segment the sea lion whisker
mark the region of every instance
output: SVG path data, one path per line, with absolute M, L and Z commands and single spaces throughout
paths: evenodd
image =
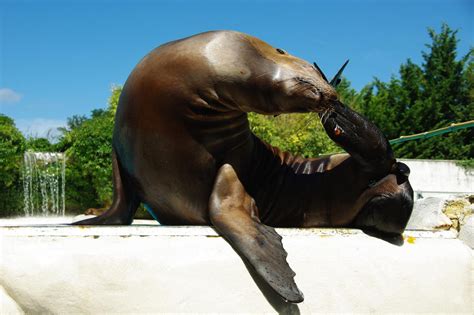
M 322 125 L 326 125 L 325 124 L 327 120 L 328 114 L 327 116 L 328 111 L 326 111 L 323 115 L 321 121 Z
M 323 112 L 318 114 L 320 122 L 322 123 L 322 120 L 326 111 L 328 110 L 326 108 Z
M 333 111 L 329 108 L 326 108 L 326 109 L 321 116 L 321 123 L 324 125 L 326 122 L 329 116 L 330 112 L 331 112 Z
M 315 87 L 313 85 L 303 84 L 301 85 L 301 89 L 298 91 L 303 92 L 307 90 L 312 90 L 316 91 Z
M 305 86 L 304 83 L 300 82 L 301 81 L 297 81 L 290 86 L 288 86 L 289 89 L 293 89 L 297 87 L 300 87 Z
M 291 89 L 297 87 L 309 87 L 313 86 L 310 82 L 299 78 L 295 78 L 294 83 L 294 84 L 288 87 Z M 280 82 L 282 82 L 281 80 Z
M 322 118 L 324 117 L 324 113 L 325 113 L 327 109 L 326 108 L 323 112 L 318 114 L 320 122 L 322 123 Z
M 276 80 L 275 83 L 282 83 L 282 82 L 294 80 L 294 78 L 290 78 L 292 77 L 284 79 L 278 80 Z
M 328 118 L 329 120 L 329 118 L 334 111 L 331 109 L 329 109 L 326 113 L 325 118 L 323 124 L 323 125 L 326 124 L 327 120 Z
M 267 75 L 271 73 L 270 71 L 266 72 L 265 72 L 255 77 L 256 78 L 254 79 L 259 78 L 263 76 Z

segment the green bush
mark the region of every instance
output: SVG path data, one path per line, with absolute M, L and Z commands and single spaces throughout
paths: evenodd
M 0 113 L 0 216 L 9 216 L 23 213 L 23 190 L 21 174 L 22 159 L 26 146 L 25 138 L 16 127 L 12 119 Z

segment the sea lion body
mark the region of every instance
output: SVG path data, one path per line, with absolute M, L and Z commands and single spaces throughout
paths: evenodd
M 253 180 L 251 172 L 255 157 L 255 139 L 249 128 L 246 112 L 252 111 L 275 114 L 287 112 L 315 110 L 295 100 L 284 102 L 285 90 L 295 77 L 315 77 L 316 72 L 311 65 L 294 57 L 279 54 L 275 49 L 250 36 L 235 32 L 210 32 L 167 44 L 154 50 L 138 64 L 124 85 L 117 111 L 113 145 L 122 166 L 135 183 L 141 198 L 156 214 L 162 224 L 209 224 L 208 207 L 209 198 L 218 168 L 225 163 L 231 163 L 244 183 Z M 271 195 L 268 189 L 278 186 L 268 178 L 259 188 Z M 292 66 L 275 63 L 278 55 L 293 61 Z M 327 88 L 323 94 L 336 98 L 335 92 L 326 84 L 319 82 Z M 273 60 L 262 57 L 262 51 L 272 50 Z M 295 63 L 300 73 L 294 71 Z M 269 99 L 284 99 L 277 102 Z
M 288 265 L 281 239 L 272 227 L 354 226 L 399 235 L 404 230 L 412 209 L 413 198 L 406 167 L 396 162 L 387 139 L 373 124 L 341 103 L 332 84 L 335 80 L 328 82 L 319 68 L 249 35 L 231 31 L 219 31 L 200 34 L 160 46 L 147 55 L 133 70 L 123 88 L 116 114 L 113 142 L 114 199 L 110 209 L 98 217 L 81 221 L 75 224 L 130 224 L 139 203 L 144 203 L 163 225 L 212 225 L 280 296 L 291 302 L 301 302 L 303 297 L 293 280 L 294 273 Z M 329 137 L 343 147 L 349 154 L 307 159 L 291 155 L 263 142 L 251 133 L 247 117 L 248 112 L 274 115 L 295 112 L 317 112 Z

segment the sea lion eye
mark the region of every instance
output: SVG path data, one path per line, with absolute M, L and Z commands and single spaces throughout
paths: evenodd
M 287 53 L 283 50 L 279 48 L 278 48 L 275 50 L 279 53 L 284 55 L 285 54 Z

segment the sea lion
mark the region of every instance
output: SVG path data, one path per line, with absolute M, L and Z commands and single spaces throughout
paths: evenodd
M 196 35 L 159 46 L 142 59 L 132 72 L 124 85 L 116 113 L 112 155 L 114 191 L 113 204 L 104 214 L 74 224 L 131 224 L 139 203 L 143 203 L 163 225 L 212 225 L 278 294 L 290 302 L 303 302 L 303 295 L 294 282 L 294 273 L 288 265 L 280 237 L 273 227 L 356 227 L 399 235 L 403 232 L 412 210 L 413 199 L 406 166 L 396 162 L 387 139 L 372 123 L 340 102 L 335 89 L 343 69 L 329 82 L 317 65 L 312 65 L 254 37 L 235 31 L 215 31 Z M 329 137 L 345 149 L 349 154 L 309 159 L 291 155 L 261 141 L 251 132 L 247 118 L 248 111 L 272 115 L 297 112 L 317 112 Z

